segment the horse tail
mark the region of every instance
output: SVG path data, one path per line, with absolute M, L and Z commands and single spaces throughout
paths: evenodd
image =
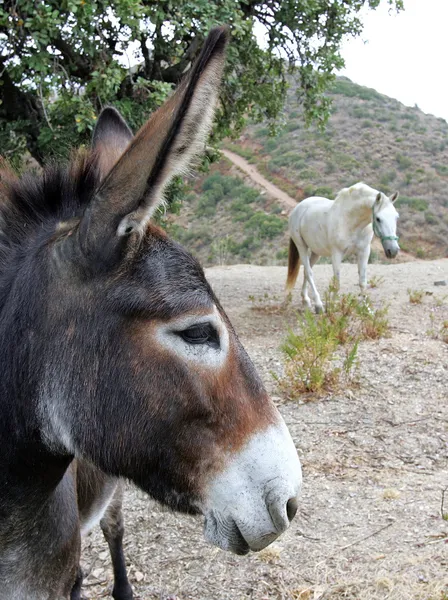
M 289 294 L 292 290 L 296 281 L 299 272 L 300 266 L 300 256 L 296 245 L 292 238 L 290 238 L 288 257 L 288 271 L 286 285 L 286 292 Z

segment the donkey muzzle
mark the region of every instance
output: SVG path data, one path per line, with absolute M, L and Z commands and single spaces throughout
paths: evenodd
M 298 505 L 297 499 L 301 485 L 301 468 L 296 449 L 285 424 L 281 421 L 278 425 L 273 425 L 264 431 L 254 435 L 238 453 L 228 456 L 228 466 L 211 481 L 208 492 L 205 512 L 205 536 L 208 541 L 225 550 L 229 550 L 238 554 L 261 550 L 271 543 L 288 528 L 297 511 Z

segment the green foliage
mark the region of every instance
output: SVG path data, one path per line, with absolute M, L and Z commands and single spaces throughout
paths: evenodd
M 261 211 L 256 211 L 249 219 L 245 225 L 245 229 L 248 231 L 254 231 L 257 237 L 271 239 L 284 232 L 286 228 L 287 224 L 285 220 L 280 218 L 275 215 L 267 214 Z
M 438 174 L 444 176 L 448 176 L 448 165 L 442 164 L 437 164 L 437 163 L 433 165 L 434 168 Z
M 388 186 L 391 182 L 395 180 L 397 175 L 396 171 L 392 170 L 389 170 L 381 175 L 379 181 L 382 186 Z
M 360 340 L 377 339 L 388 334 L 389 328 L 387 317 L 387 308 L 375 309 L 368 298 L 360 299 L 352 294 L 337 295 L 335 289 L 330 286 L 325 295 L 325 313 L 316 316 L 308 310 L 298 316 L 297 331 L 290 330 L 281 348 L 285 357 L 285 376 L 278 380 L 281 389 L 287 396 L 294 399 L 305 393 L 319 394 L 336 388 L 343 384 L 347 386 L 354 383 L 358 361 L 357 356 Z M 310 395 L 304 399 L 310 399 Z
M 376 8 L 379 0 L 347 0 L 343 3 L 309 0 L 298 5 L 296 0 L 280 0 L 274 10 L 264 1 L 224 0 L 218 2 L 182 0 L 160 3 L 143 0 L 98 0 L 94 2 L 83 0 L 19 0 L 0 4 L 0 145 L 2 152 L 13 158 L 21 157 L 25 147 L 41 163 L 53 156 L 66 156 L 71 145 L 78 146 L 89 141 L 95 118 L 102 106 L 112 104 L 121 110 L 135 128 L 139 127 L 149 113 L 162 103 L 200 49 L 193 39 L 202 40 L 213 25 L 227 23 L 231 26 L 231 40 L 214 135 L 215 140 L 240 133 L 248 118 L 257 123 L 268 118 L 270 132 L 276 131 L 287 89 L 286 73 L 296 70 L 301 83 L 297 90 L 306 122 L 324 123 L 329 116 L 331 101 L 325 93 L 334 78 L 333 73 L 344 64 L 339 49 L 346 34 L 357 35 L 363 30 L 359 15 L 364 8 Z M 261 49 L 254 31 L 260 22 L 267 28 L 268 47 Z M 388 0 L 398 10 L 403 7 L 403 0 Z
M 435 224 L 438 222 L 438 218 L 431 212 L 430 211 L 426 211 L 425 214 L 425 222 L 431 225 Z
M 330 91 L 334 94 L 338 94 L 350 97 L 356 97 L 365 100 L 383 104 L 387 101 L 387 98 L 373 89 L 364 87 L 356 84 L 349 80 L 343 77 L 341 77 L 334 81 Z
M 411 167 L 412 165 L 412 160 L 407 156 L 401 154 L 397 154 L 396 156 L 396 160 L 398 164 L 398 168 L 403 171 Z
M 324 198 L 334 199 L 335 194 L 334 193 L 332 188 L 325 186 L 321 186 L 314 189 L 313 195 L 317 196 L 326 197 Z
M 412 198 L 405 196 L 400 195 L 396 203 L 396 207 L 404 206 L 408 206 L 412 209 L 422 212 L 426 211 L 428 208 L 428 202 L 425 200 L 416 198 Z

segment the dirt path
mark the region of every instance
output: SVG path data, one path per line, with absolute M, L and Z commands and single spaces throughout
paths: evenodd
M 289 213 L 297 205 L 297 201 L 279 188 L 270 182 L 258 172 L 256 168 L 243 158 L 237 154 L 223 148 L 222 152 L 232 163 L 245 173 L 258 185 L 264 188 L 269 195 L 278 200 Z
M 448 522 L 441 518 L 442 491 L 448 484 L 448 345 L 430 334 L 448 317 L 448 288 L 434 287 L 434 281 L 448 278 L 448 260 L 369 266 L 369 278 L 376 276 L 380 286 L 369 291 L 375 305 L 388 304 L 392 337 L 360 344 L 360 388 L 333 394 L 315 403 L 283 402 L 271 373 L 281 374 L 283 361 L 279 348 L 288 326 L 295 327 L 295 312 L 278 310 L 287 269 L 246 265 L 209 268 L 206 274 L 288 425 L 303 463 L 304 483 L 299 512 L 290 529 L 267 551 L 239 558 L 209 546 L 203 540 L 201 519 L 166 512 L 141 492 L 130 486 L 125 498 L 125 553 L 136 600 L 446 600 L 448 591 Z M 95 530 L 84 543 L 83 564 L 86 574 L 84 596 L 90 600 L 109 597 L 112 580 L 109 555 L 100 531 Z M 342 270 L 343 291 L 357 292 L 356 265 L 345 264 Z M 331 279 L 331 265 L 315 266 L 316 284 L 322 291 Z M 410 305 L 407 288 L 424 290 L 423 304 Z M 299 288 L 293 296 L 293 307 L 299 306 Z

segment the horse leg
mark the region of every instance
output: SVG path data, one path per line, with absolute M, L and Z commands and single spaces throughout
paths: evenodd
M 315 312 L 320 314 L 323 310 L 323 305 L 315 284 L 312 271 L 312 267 L 311 263 L 310 258 L 307 251 L 303 252 L 299 247 L 300 257 L 304 267 L 305 276 L 311 288 L 315 304 Z M 307 304 L 305 297 L 304 301 L 308 308 L 310 308 L 309 299 Z
M 334 285 L 337 292 L 340 288 L 340 267 L 342 262 L 343 254 L 338 251 L 334 251 L 332 254 L 332 260 Z
M 81 567 L 78 567 L 78 573 L 74 584 L 70 594 L 70 600 L 81 600 L 81 592 L 83 577 L 83 573 Z
M 123 493 L 121 485 L 119 483 L 117 490 L 106 511 L 104 517 L 100 520 L 100 525 L 109 547 L 112 560 L 114 576 L 114 585 L 112 595 L 115 600 L 133 600 L 133 593 L 127 575 L 126 566 L 122 543 L 123 541 L 124 528 L 122 510 L 122 503 Z
M 307 278 L 308 277 L 304 276 L 303 284 L 301 293 L 303 300 L 307 307 L 311 306 L 310 300 L 308 294 L 308 283 Z M 319 258 L 319 255 L 318 255 L 313 252 L 311 252 L 310 260 L 310 264 L 311 268 L 312 268 Z
M 359 280 L 359 284 L 362 296 L 366 294 L 367 286 L 367 266 L 370 254 L 371 248 L 369 243 L 366 247 L 358 249 L 357 257 Z

